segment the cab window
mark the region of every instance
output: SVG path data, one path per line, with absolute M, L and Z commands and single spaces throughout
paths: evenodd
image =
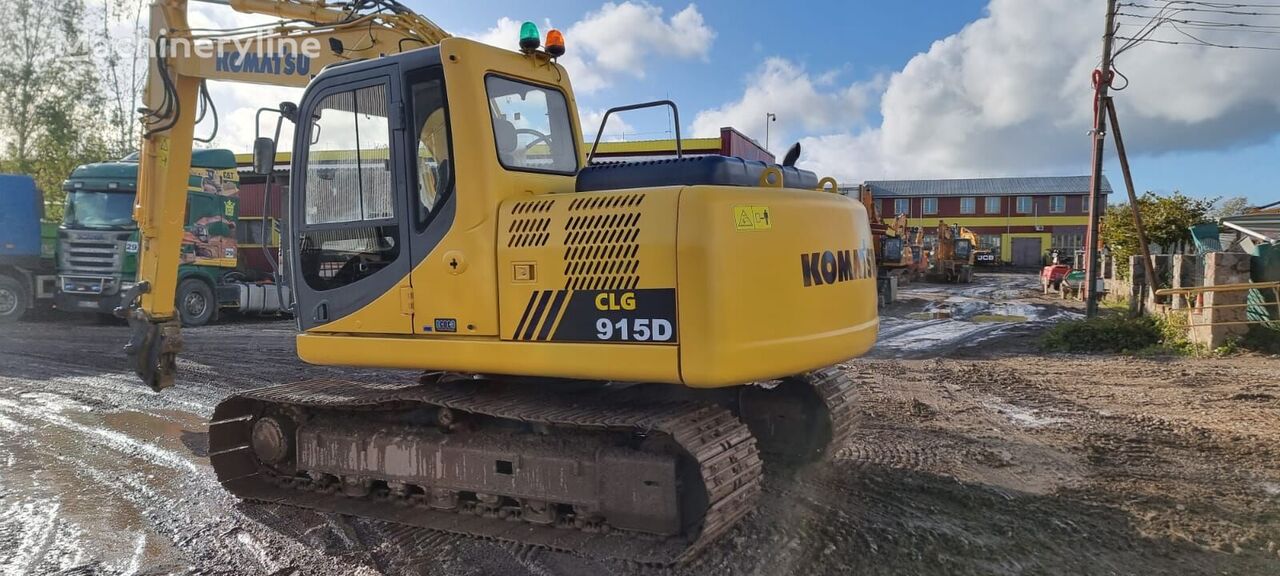
M 410 76 L 411 102 L 417 143 L 415 147 L 416 159 L 415 163 L 419 230 L 425 225 L 452 191 L 454 178 L 448 117 L 442 73 L 438 67 L 418 72 Z
M 578 166 L 576 146 L 565 96 L 558 90 L 492 75 L 485 78 L 498 159 L 504 167 L 513 170 L 567 174 L 576 173 Z
M 387 92 L 385 84 L 327 95 L 315 109 L 311 133 L 312 143 L 307 152 L 303 214 L 303 235 L 299 249 L 300 268 L 308 285 L 316 291 L 330 290 L 351 284 L 374 274 L 394 261 L 400 253 L 399 230 L 396 224 L 389 146 L 390 137 Z

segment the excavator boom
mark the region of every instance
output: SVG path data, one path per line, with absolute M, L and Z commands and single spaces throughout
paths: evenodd
M 268 85 L 305 87 L 314 75 L 327 66 L 439 43 L 450 35 L 441 28 L 391 0 L 375 2 L 384 12 L 326 8 L 332 4 L 302 0 L 229 0 L 228 4 L 237 11 L 283 18 L 278 23 L 249 30 L 217 31 L 193 30 L 187 20 L 187 0 L 163 0 L 150 7 L 150 31 L 153 50 L 144 98 L 144 133 L 141 146 L 139 179 L 133 216 L 140 229 L 139 273 L 135 288 L 124 295 L 119 315 L 127 314 L 134 332 L 126 349 L 132 357 L 135 371 L 152 389 L 159 390 L 173 385 L 176 355 L 183 349 L 180 328 L 174 310 L 187 184 L 198 107 L 206 79 Z

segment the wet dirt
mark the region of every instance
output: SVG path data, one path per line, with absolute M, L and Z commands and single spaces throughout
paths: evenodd
M 900 286 L 897 302 L 882 311 L 879 339 L 869 356 L 879 358 L 927 358 L 980 348 L 993 339 L 1021 334 L 1036 334 L 1055 322 L 1082 317 L 1083 307 L 1081 303 L 1043 294 L 1037 276 L 1030 274 L 983 271 L 979 270 L 970 284 L 939 284 L 918 282 Z
M 188 331 L 178 387 L 156 395 L 133 381 L 120 351 L 127 329 L 60 320 L 0 326 L 0 574 L 423 574 L 427 575 L 856 574 L 1278 574 L 1280 564 L 1280 359 L 1254 356 L 1209 359 L 1042 355 L 1034 350 L 1034 334 L 1078 309 L 1074 303 L 1040 296 L 1033 276 L 979 274 L 972 286 L 911 285 L 907 299 L 886 311 L 881 341 L 871 356 L 845 365 L 858 381 L 859 433 L 831 462 L 798 470 L 769 467 L 761 509 L 687 566 L 657 568 L 610 562 L 285 507 L 242 503 L 222 492 L 208 467 L 205 422 L 217 401 L 235 391 L 308 377 L 406 379 L 409 373 L 305 366 L 294 357 L 292 324 L 285 321 L 240 322 Z M 1024 306 L 1024 321 L 973 320 L 1002 314 L 970 302 Z M 947 307 L 952 317 L 917 321 L 907 316 Z

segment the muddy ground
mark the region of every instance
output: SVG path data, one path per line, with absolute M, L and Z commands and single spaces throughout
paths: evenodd
M 127 329 L 57 318 L 0 327 L 0 574 L 426 574 L 430 575 L 759 574 L 1280 574 L 1280 359 L 1256 356 L 1209 359 L 1044 355 L 1034 350 L 1035 335 L 1052 323 L 1078 315 L 1078 305 L 1041 297 L 1033 276 L 984 274 L 970 287 L 912 284 L 885 314 L 881 342 L 869 357 L 845 365 L 859 381 L 861 435 L 829 463 L 797 471 L 769 468 L 762 508 L 712 548 L 684 567 L 654 569 L 278 507 L 243 504 L 221 492 L 206 461 L 205 420 L 219 400 L 234 391 L 312 376 L 399 379 L 409 374 L 303 366 L 294 356 L 290 321 L 244 321 L 188 331 L 179 386 L 159 395 L 142 388 L 129 375 L 120 351 Z

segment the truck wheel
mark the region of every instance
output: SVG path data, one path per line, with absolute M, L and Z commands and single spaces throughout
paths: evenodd
M 180 283 L 175 304 L 183 326 L 188 327 L 196 327 L 206 325 L 213 317 L 217 304 L 212 291 L 206 283 L 198 279 L 190 278 Z
M 23 316 L 27 307 L 28 296 L 23 283 L 9 276 L 0 275 L 0 324 L 15 322 Z

